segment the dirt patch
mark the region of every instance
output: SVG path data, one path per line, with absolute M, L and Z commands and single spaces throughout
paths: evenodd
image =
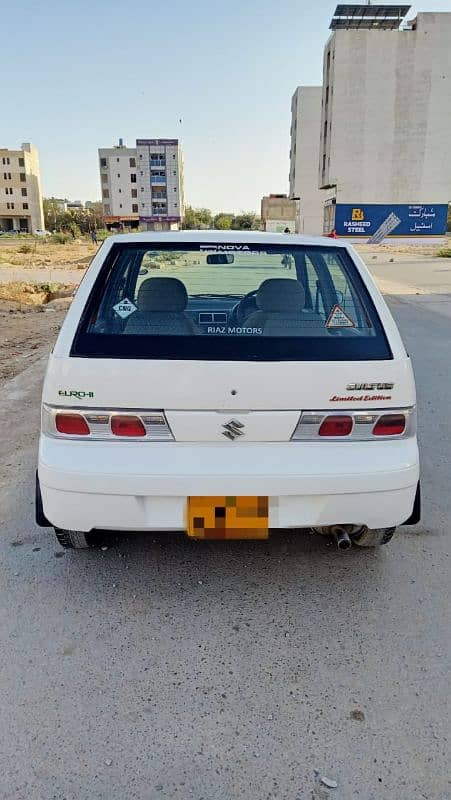
M 65 244 L 58 244 L 44 240 L 14 241 L 10 240 L 2 242 L 0 248 L 0 266 L 6 267 L 11 266 L 28 268 L 39 267 L 73 269 L 86 269 L 97 251 L 98 247 L 87 240 L 78 240 Z
M 17 303 L 11 300 L 0 299 L 0 386 L 26 369 L 51 350 L 67 310 L 38 305 Z
M 76 288 L 74 285 L 56 284 L 35 284 L 24 282 L 13 282 L 5 284 L 0 284 L 0 300 L 8 302 L 8 300 L 20 305 L 33 306 L 41 306 L 55 300 L 62 298 L 70 298 Z

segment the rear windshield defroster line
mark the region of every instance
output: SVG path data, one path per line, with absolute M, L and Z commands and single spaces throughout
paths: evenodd
M 392 354 L 377 312 L 355 265 L 345 249 L 325 246 L 265 245 L 249 242 L 248 248 L 254 252 L 263 252 L 273 257 L 286 254 L 295 266 L 297 280 L 306 281 L 306 274 L 300 275 L 300 264 L 305 264 L 308 258 L 312 262 L 326 261 L 328 256 L 339 261 L 343 274 L 362 307 L 366 321 L 361 324 L 371 330 L 371 335 L 364 335 L 366 330 L 356 331 L 356 335 L 340 335 L 340 331 L 333 331 L 330 335 L 313 336 L 305 333 L 301 336 L 267 335 L 253 336 L 201 335 L 186 333 L 179 335 L 150 334 L 137 332 L 130 336 L 106 330 L 99 332 L 95 331 L 95 322 L 109 286 L 113 286 L 119 282 L 118 268 L 124 269 L 122 280 L 129 281 L 133 269 L 138 274 L 143 254 L 149 252 L 163 254 L 168 251 L 192 253 L 200 253 L 203 242 L 158 243 L 153 241 L 148 243 L 117 243 L 111 249 L 92 288 L 72 344 L 70 355 L 74 357 L 106 359 L 179 360 L 290 362 L 303 361 L 392 360 Z M 126 276 L 123 264 L 127 257 L 129 262 Z M 316 311 L 312 297 L 310 297 L 312 312 Z M 333 302 L 329 295 L 328 302 Z

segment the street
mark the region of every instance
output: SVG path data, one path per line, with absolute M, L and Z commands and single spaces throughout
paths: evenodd
M 4 420 L 0 452 L 1 581 L 0 586 L 2 718 L 0 800 L 325 800 L 445 800 L 451 796 L 450 743 L 450 639 L 451 563 L 450 554 L 451 324 L 451 273 L 440 259 L 424 280 L 424 270 L 407 276 L 403 264 L 374 265 L 375 276 L 399 288 L 388 300 L 414 363 L 417 383 L 422 471 L 423 514 L 421 526 L 400 529 L 391 544 L 377 551 L 356 548 L 340 554 L 329 542 L 306 532 L 276 534 L 266 543 L 196 543 L 175 534 L 119 536 L 107 551 L 73 552 L 60 550 L 52 531 L 34 525 L 34 477 L 41 383 L 45 362 L 42 358 L 2 388 Z M 321 776 L 337 782 L 337 789 L 320 784 Z

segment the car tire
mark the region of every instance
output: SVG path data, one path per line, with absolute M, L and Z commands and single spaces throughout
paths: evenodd
M 352 542 L 360 547 L 366 547 L 373 548 L 387 544 L 391 541 L 395 532 L 396 528 L 392 527 L 393 528 L 384 528 L 369 530 L 370 529 L 365 529 L 360 533 L 352 537 Z
M 96 538 L 96 536 L 82 531 L 54 528 L 56 537 L 60 545 L 65 549 L 84 549 L 97 546 L 100 544 L 100 540 Z

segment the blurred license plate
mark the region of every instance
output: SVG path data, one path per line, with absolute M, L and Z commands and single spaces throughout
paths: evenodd
M 198 539 L 267 539 L 269 534 L 268 525 L 268 498 L 257 496 L 197 496 L 188 498 L 187 511 L 187 531 L 189 536 Z

